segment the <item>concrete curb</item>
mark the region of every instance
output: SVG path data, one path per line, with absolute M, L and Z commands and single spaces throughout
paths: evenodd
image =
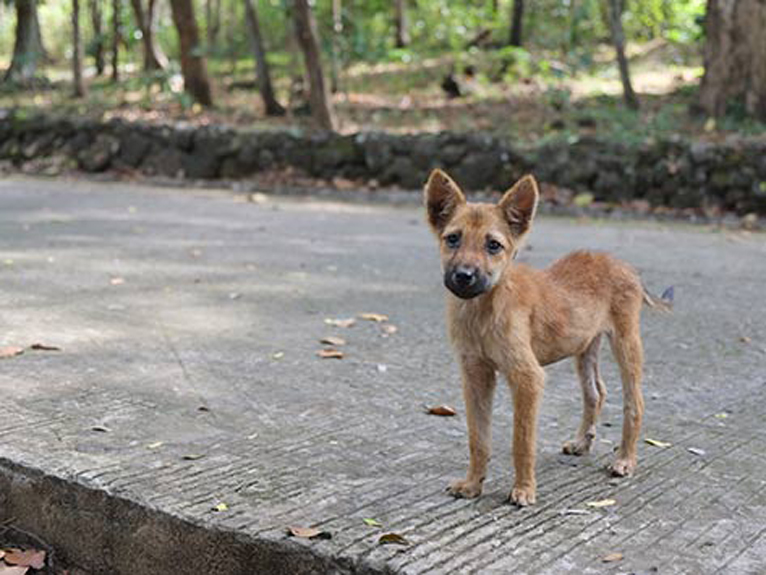
M 93 575 L 107 574 L 156 575 L 160 573 L 179 575 L 197 575 L 202 572 L 220 575 L 259 574 L 284 574 L 305 575 L 317 573 L 358 574 L 368 575 L 390 573 L 388 569 L 356 564 L 324 553 L 312 542 L 303 542 L 286 538 L 254 537 L 169 514 L 137 501 L 88 484 L 76 478 L 65 478 L 0 457 L 0 521 L 35 534 L 45 541 L 55 541 L 55 554 L 49 552 L 48 572 L 52 574 L 62 567 L 76 566 Z

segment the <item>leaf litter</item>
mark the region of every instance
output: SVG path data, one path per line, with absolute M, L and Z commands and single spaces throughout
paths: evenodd
M 31 567 L 35 569 L 43 569 L 45 566 L 46 553 L 44 550 L 32 549 L 28 549 L 24 550 L 16 548 L 6 548 L 4 551 L 3 561 L 9 565 L 14 565 L 27 568 Z
M 612 506 L 616 504 L 616 500 L 612 499 L 605 499 L 601 500 L 586 502 L 586 506 L 594 508 L 602 508 Z
M 61 351 L 61 347 L 40 343 L 39 342 L 31 345 L 30 348 L 31 350 L 42 351 Z
M 430 407 L 426 406 L 426 410 L 428 414 L 440 416 L 456 416 L 457 414 L 456 410 L 450 406 L 444 405 L 437 406 L 432 406 Z
M 412 544 L 411 542 L 403 536 L 397 533 L 392 532 L 386 533 L 380 536 L 377 542 L 382 545 L 390 544 L 403 545 L 407 546 Z
M 336 336 L 327 336 L 320 339 L 320 343 L 332 346 L 341 346 L 346 345 L 347 342 L 344 338 Z
M 323 359 L 343 359 L 344 355 L 342 351 L 334 349 L 322 349 L 317 352 L 317 356 Z
M 3 347 L 0 347 L 0 359 L 8 358 L 20 355 L 24 353 L 24 348 L 16 346 L 7 346 Z
M 371 321 L 379 323 L 386 322 L 390 319 L 386 314 L 370 313 L 362 313 L 357 315 L 359 318 L 364 320 Z
M 645 442 L 650 445 L 657 447 L 665 448 L 673 446 L 672 445 L 672 443 L 653 439 L 649 438 L 645 438 Z
M 300 538 L 309 539 L 332 539 L 332 533 L 313 527 L 288 527 L 287 530 L 288 535 Z
M 324 319 L 324 323 L 331 326 L 345 328 L 349 328 L 356 324 L 356 319 L 352 318 L 339 318 L 335 319 L 329 318 Z
M 619 552 L 615 552 L 602 557 L 601 560 L 604 563 L 617 562 L 622 560 L 624 556 L 623 555 L 623 554 Z

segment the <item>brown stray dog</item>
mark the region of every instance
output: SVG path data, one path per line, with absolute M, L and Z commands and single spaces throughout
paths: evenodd
M 636 272 L 628 265 L 606 254 L 579 251 L 569 254 L 544 271 L 512 263 L 530 229 L 539 199 L 538 185 L 532 176 L 525 176 L 506 192 L 498 204 L 469 204 L 457 184 L 444 171 L 433 170 L 424 190 L 428 221 L 439 240 L 445 285 L 449 290 L 447 305 L 448 330 L 460 363 L 469 439 L 470 465 L 465 479 L 452 483 L 448 489 L 456 497 L 474 498 L 481 494 L 491 447 L 491 414 L 497 371 L 505 376 L 512 392 L 514 415 L 513 450 L 515 481 L 509 499 L 522 507 L 536 502 L 535 452 L 537 416 L 544 386 L 544 366 L 574 355 L 584 401 L 583 419 L 574 439 L 563 444 L 563 452 L 579 456 L 589 451 L 596 434 L 595 424 L 607 393 L 598 371 L 598 354 L 603 335 L 608 335 L 621 373 L 624 401 L 622 441 L 610 471 L 619 476 L 629 475 L 636 467 L 636 449 L 644 407 L 641 389 L 643 354 L 640 332 L 640 314 L 643 303 L 661 307 L 644 289 Z

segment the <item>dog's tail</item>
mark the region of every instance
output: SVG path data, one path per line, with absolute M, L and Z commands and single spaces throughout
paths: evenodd
M 664 291 L 660 297 L 652 295 L 646 287 L 642 285 L 643 289 L 643 302 L 652 308 L 668 313 L 672 311 L 674 300 L 674 286 L 670 286 Z

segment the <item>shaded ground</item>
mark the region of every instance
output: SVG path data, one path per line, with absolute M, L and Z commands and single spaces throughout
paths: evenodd
M 733 116 L 711 124 L 702 116 L 690 114 L 701 72 L 698 55 L 690 48 L 657 40 L 631 49 L 633 82 L 643 101 L 640 113 L 625 109 L 621 102 L 621 86 L 610 46 L 597 48 L 592 66 L 579 66 L 569 62 L 574 56 L 551 50 L 536 50 L 529 58 L 529 64 L 510 68 L 506 75 L 498 75 L 503 64 L 497 52 L 490 50 L 419 59 L 407 63 L 355 64 L 343 71 L 339 92 L 333 96 L 342 133 L 377 130 L 405 133 L 448 131 L 471 132 L 482 131 L 527 142 L 597 133 L 602 138 L 634 142 L 677 134 L 715 141 L 734 135 L 763 135 L 764 125 Z M 56 89 L 9 92 L 0 85 L 0 107 L 141 121 L 153 123 L 184 122 L 198 125 L 219 124 L 260 129 L 311 127 L 311 121 L 304 113 L 281 118 L 266 118 L 253 82 L 253 63 L 243 60 L 232 66 L 213 65 L 216 107 L 207 111 L 193 104 L 183 92 L 180 75 L 145 79 L 134 70 L 115 86 L 106 78 L 92 80 L 85 100 L 72 100 L 68 69 L 48 71 L 56 81 Z M 465 65 L 475 66 L 477 74 L 467 97 L 449 100 L 440 87 L 444 76 L 454 68 L 459 74 Z M 284 71 L 276 70 L 275 75 L 279 98 L 295 110 L 305 103 Z
M 512 481 L 509 464 L 510 418 L 508 391 L 501 387 L 495 413 L 494 458 L 484 496 L 476 501 L 455 501 L 443 494 L 445 484 L 465 471 L 467 452 L 457 372 L 444 335 L 442 290 L 436 251 L 419 210 L 294 201 L 245 203 L 232 194 L 161 190 L 114 184 L 7 179 L 0 183 L 2 346 L 56 345 L 63 351 L 32 351 L 1 361 L 0 457 L 208 528 L 223 528 L 294 554 L 306 550 L 346 569 L 416 573 L 761 573 L 766 552 L 766 482 L 762 428 L 766 395 L 766 309 L 762 304 L 765 238 L 672 226 L 542 219 L 522 259 L 541 267 L 574 247 L 607 249 L 635 264 L 653 289 L 676 285 L 677 306 L 673 316 L 644 315 L 647 411 L 644 437 L 672 443 L 671 447 L 639 446 L 640 467 L 634 479 L 613 480 L 602 471 L 619 436 L 621 401 L 615 365 L 606 358 L 603 371 L 609 392 L 595 454 L 582 460 L 561 455 L 559 449 L 578 424 L 580 401 L 572 368 L 567 362 L 550 369 L 540 424 L 538 505 L 521 511 L 504 503 Z M 84 537 L 99 508 L 61 499 L 42 516 L 15 514 L 19 526 L 34 531 L 69 557 L 117 558 L 107 539 Z M 381 324 L 360 320 L 352 328 L 332 328 L 324 319 L 350 317 L 363 312 L 387 314 L 398 332 L 386 335 Z M 283 535 L 287 525 L 318 526 L 334 534 L 330 541 L 293 541 Z M 319 360 L 320 337 L 337 334 L 348 340 L 343 360 Z M 459 417 L 441 418 L 425 415 L 422 404 L 455 404 Z M 381 531 L 401 532 L 413 543 L 407 547 L 376 545 Z M 84 531 L 56 535 L 51 516 L 70 521 L 74 512 Z M 163 561 L 161 539 L 142 549 L 141 566 Z M 593 510 L 587 502 L 614 498 L 612 506 Z M 625 557 L 616 563 L 601 563 L 603 556 L 619 552 Z M 384 530 L 364 525 L 364 517 L 379 520 Z M 124 530 L 137 541 L 146 534 Z

